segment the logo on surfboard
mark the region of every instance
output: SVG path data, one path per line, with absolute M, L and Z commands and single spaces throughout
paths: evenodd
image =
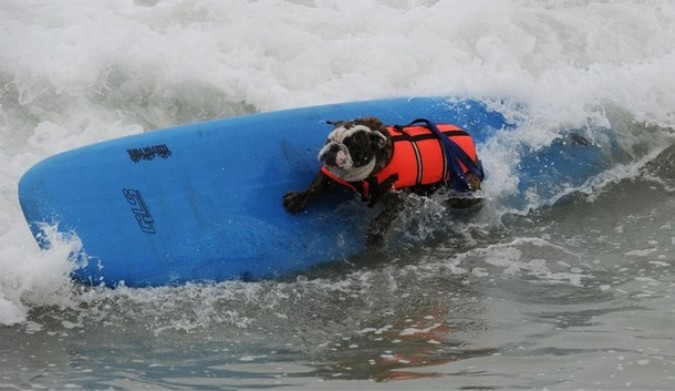
M 139 190 L 133 189 L 123 189 L 123 193 L 127 202 L 132 206 L 131 211 L 132 211 L 139 226 L 142 231 L 148 234 L 157 234 L 154 225 L 155 221 L 150 212 L 144 199 Z
M 149 146 L 138 148 L 126 149 L 131 159 L 135 164 L 142 160 L 153 160 L 157 156 L 166 159 L 172 154 L 171 150 L 170 150 L 165 143 L 160 145 Z

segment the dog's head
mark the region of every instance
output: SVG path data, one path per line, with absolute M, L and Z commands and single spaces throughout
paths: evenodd
M 318 156 L 319 160 L 335 175 L 347 181 L 360 181 L 365 179 L 380 167 L 378 162 L 391 144 L 389 135 L 384 125 L 377 118 L 369 117 L 350 121 L 334 123 L 335 127 L 328 137 Z

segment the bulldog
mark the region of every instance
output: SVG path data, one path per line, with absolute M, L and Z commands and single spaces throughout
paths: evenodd
M 312 201 L 336 185 L 345 186 L 361 194 L 362 199 L 372 207 L 376 202 L 382 204 L 382 211 L 371 221 L 366 234 L 366 246 L 381 247 L 391 222 L 405 209 L 405 195 L 412 193 L 425 196 L 443 187 L 450 187 L 449 206 L 456 208 L 466 208 L 480 203 L 481 198 L 477 194 L 481 188 L 483 173 L 470 135 L 454 125 L 434 124 L 420 119 L 421 125 L 413 123 L 407 126 L 386 126 L 377 118 L 368 117 L 347 121 L 330 123 L 335 127 L 329 134 L 317 157 L 324 164 L 306 190 L 285 193 L 282 204 L 289 213 L 296 214 L 305 210 Z

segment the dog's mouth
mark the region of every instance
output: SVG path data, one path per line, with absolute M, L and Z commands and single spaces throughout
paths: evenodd
M 327 166 L 340 169 L 346 171 L 352 168 L 354 164 L 345 146 L 341 144 L 335 143 L 328 145 L 320 152 L 319 156 L 319 160 Z
M 346 171 L 352 168 L 353 164 L 352 160 L 349 155 L 344 152 L 345 151 L 340 150 L 336 154 L 328 156 L 323 162 L 327 165 L 339 168 Z

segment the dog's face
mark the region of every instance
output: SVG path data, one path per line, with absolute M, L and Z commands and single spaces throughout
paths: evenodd
M 319 153 L 318 159 L 335 175 L 347 181 L 360 181 L 366 179 L 378 166 L 378 157 L 382 155 L 381 152 L 391 144 L 385 127 L 380 121 L 374 118 L 364 118 L 346 122 L 337 122 L 333 130 L 328 136 L 324 146 Z

